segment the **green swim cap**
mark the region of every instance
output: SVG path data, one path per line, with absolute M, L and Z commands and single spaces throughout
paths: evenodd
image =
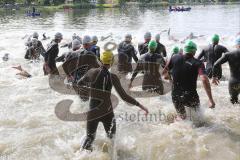
M 219 39 L 219 35 L 215 34 L 214 34 L 212 38 L 212 42 L 218 42 L 220 38 Z
M 157 45 L 156 41 L 152 40 L 148 43 L 148 47 L 150 50 L 154 50 L 155 51 L 157 47 Z
M 189 41 L 185 44 L 184 48 L 184 52 L 187 54 L 194 54 L 197 50 L 197 46 L 193 41 Z
M 179 47 L 175 46 L 172 50 L 173 54 L 178 54 L 179 52 Z

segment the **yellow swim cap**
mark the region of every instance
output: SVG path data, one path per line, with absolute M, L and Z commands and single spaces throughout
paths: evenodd
M 101 54 L 100 59 L 103 64 L 108 64 L 108 65 L 113 63 L 114 56 L 112 52 L 110 51 L 105 51 Z

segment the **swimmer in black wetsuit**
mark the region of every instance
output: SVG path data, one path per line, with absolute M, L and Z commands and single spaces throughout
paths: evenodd
M 152 90 L 156 92 L 161 95 L 163 94 L 164 86 L 163 88 L 163 83 L 161 78 L 161 74 L 159 73 L 159 69 L 160 65 L 163 67 L 165 67 L 165 63 L 164 59 L 161 55 L 156 53 L 157 44 L 156 41 L 150 41 L 148 44 L 149 52 L 146 53 L 141 56 L 139 61 L 138 61 L 136 69 L 135 69 L 130 82 L 129 87 L 130 88 L 132 88 L 132 82 L 139 72 L 143 71 L 144 75 L 142 86 L 142 89 L 145 90 Z
M 155 39 L 157 43 L 157 47 L 155 52 L 158 54 L 160 54 L 164 57 L 168 56 L 167 55 L 166 49 L 164 45 L 161 43 L 160 42 L 160 34 L 157 34 L 155 37 Z
M 207 62 L 206 67 L 207 74 L 209 78 L 212 78 L 212 69 L 215 62 L 220 58 L 221 58 L 222 54 L 228 52 L 227 48 L 223 46 L 218 44 L 219 42 L 219 37 L 218 35 L 214 35 L 212 38 L 212 42 L 214 42 L 206 48 L 202 50 L 203 51 L 199 54 L 198 59 L 201 60 L 204 56 L 204 60 Z M 222 70 L 221 66 L 218 66 L 216 69 L 216 74 L 218 79 L 221 79 L 222 77 Z
M 58 75 L 59 74 L 58 70 L 56 66 L 56 60 L 55 60 L 57 57 L 59 52 L 59 48 L 58 45 L 61 41 L 63 37 L 61 33 L 59 33 L 59 32 L 55 34 L 55 39 L 52 41 L 45 54 L 44 60 L 45 62 L 43 67 L 44 75 L 50 74 L 54 74 Z
M 173 78 L 172 97 L 173 103 L 177 111 L 178 115 L 181 119 L 186 119 L 187 116 L 186 113 L 185 107 L 189 107 L 193 108 L 198 111 L 200 104 L 200 102 L 199 97 L 196 88 L 197 90 L 197 79 L 199 74 L 200 76 L 205 90 L 209 99 L 210 106 L 208 107 L 213 108 L 215 107 L 215 103 L 212 97 L 211 89 L 209 81 L 205 73 L 205 69 L 204 65 L 201 61 L 194 58 L 194 55 L 197 49 L 196 44 L 191 41 L 189 41 L 184 48 L 184 50 L 186 54 L 184 55 L 179 55 L 179 54 L 172 56 L 171 60 L 170 61 L 166 66 L 163 72 L 163 75 L 166 75 L 167 71 L 171 70 L 171 74 Z
M 124 41 L 119 44 L 118 47 L 118 63 L 117 68 L 119 73 L 126 75 L 127 74 L 133 70 L 132 65 L 132 60 L 133 58 L 136 63 L 138 60 L 138 59 L 136 55 L 136 51 L 134 47 L 131 42 L 132 40 L 132 35 L 126 33 Z
M 219 81 L 217 77 L 217 68 L 218 68 L 223 64 L 227 62 L 229 63 L 230 70 L 231 76 L 229 80 L 229 91 L 231 98 L 231 103 L 235 104 L 236 103 L 240 104 L 239 103 L 238 96 L 240 93 L 240 39 L 239 37 L 236 41 L 236 45 L 237 49 L 235 51 L 229 52 L 225 54 L 214 64 L 213 69 L 213 80 L 212 82 L 217 85 L 218 85 Z
M 151 33 L 150 32 L 146 32 L 144 36 L 144 38 L 145 42 L 138 45 L 138 50 L 140 55 L 144 54 L 148 52 L 148 43 L 150 42 L 151 38 Z
M 90 97 L 91 97 L 89 105 L 90 105 L 90 110 L 87 114 L 87 135 L 81 149 L 92 150 L 92 144 L 95 138 L 96 133 L 99 122 L 102 122 L 108 137 L 112 139 L 115 134 L 116 130 L 116 123 L 112 105 L 111 98 L 110 100 L 112 87 L 113 85 L 120 96 L 123 100 L 129 103 L 137 106 L 143 110 L 148 114 L 148 110 L 142 105 L 133 98 L 126 93 L 122 87 L 118 78 L 115 74 L 109 72 L 108 70 L 111 66 L 113 62 L 113 53 L 109 51 L 104 51 L 106 52 L 102 53 L 100 58 L 103 65 L 98 68 L 94 68 L 89 70 L 78 82 L 77 87 L 81 88 L 81 86 L 86 84 L 86 83 L 90 84 Z

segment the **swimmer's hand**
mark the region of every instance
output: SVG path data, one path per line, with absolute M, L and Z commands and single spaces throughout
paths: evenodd
M 140 106 L 139 107 L 143 110 L 145 111 L 145 116 L 147 116 L 149 112 L 147 108 L 140 104 Z
M 212 84 L 217 85 L 221 82 L 215 77 L 213 77 L 212 82 Z
M 214 107 L 215 109 L 215 102 L 213 100 L 209 100 L 209 108 L 213 109 Z

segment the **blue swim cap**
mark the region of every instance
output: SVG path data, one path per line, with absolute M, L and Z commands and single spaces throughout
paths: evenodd
M 235 42 L 236 45 L 240 45 L 240 37 L 238 37 Z

